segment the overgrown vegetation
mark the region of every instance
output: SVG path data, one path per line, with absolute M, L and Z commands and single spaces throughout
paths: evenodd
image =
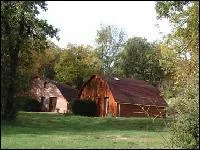
M 157 2 L 156 6 L 156 10 L 159 18 L 168 18 L 171 24 L 174 28 L 172 33 L 168 36 L 165 43 L 169 49 L 175 53 L 175 57 L 171 57 L 175 66 L 171 75 L 170 80 L 168 80 L 169 86 L 164 88 L 164 90 L 172 94 L 168 94 L 169 98 L 170 106 L 174 112 L 174 122 L 170 125 L 171 137 L 171 144 L 170 142 L 172 148 L 185 148 L 190 149 L 199 148 L 199 85 L 199 74 L 199 65 L 198 61 L 199 53 L 199 2 L 183 1 L 171 1 L 169 2 Z
M 97 105 L 95 101 L 87 100 L 82 100 L 76 99 L 78 100 L 74 100 L 72 103 L 72 110 L 75 115 L 90 116 L 97 116 Z
M 15 99 L 15 103 L 17 111 L 22 111 L 33 112 L 37 112 L 41 111 L 41 106 L 39 101 L 34 99 L 30 97 L 16 97 Z

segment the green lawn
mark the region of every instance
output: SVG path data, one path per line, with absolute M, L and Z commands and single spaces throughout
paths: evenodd
M 159 119 L 131 118 L 113 118 L 111 117 L 107 118 L 93 117 L 71 116 L 66 116 L 59 114 L 30 113 L 20 112 L 16 121 L 11 123 L 12 122 L 2 122 L 1 125 L 1 148 L 125 148 L 123 149 L 132 148 L 167 148 L 167 141 L 165 141 L 165 137 L 167 139 L 169 134 L 165 125 L 168 120 Z

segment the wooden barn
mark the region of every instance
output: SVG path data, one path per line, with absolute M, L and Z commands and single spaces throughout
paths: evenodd
M 56 82 L 42 77 L 36 76 L 32 78 L 30 88 L 28 92 L 27 91 L 28 95 L 29 96 L 38 100 L 41 104 L 41 111 L 50 112 L 55 112 L 64 113 L 69 112 L 71 111 L 70 106 L 69 104 L 71 100 L 77 98 L 78 96 L 78 90 L 74 89 L 69 86 L 62 84 L 60 84 Z
M 84 84 L 79 93 L 79 98 L 83 100 L 85 99 L 89 99 L 96 102 L 98 107 L 97 115 L 104 117 L 109 114 L 116 117 L 129 117 L 133 116 L 138 117 L 166 117 L 166 107 L 168 106 L 166 102 L 160 95 L 159 90 L 148 83 L 147 82 L 133 79 L 122 79 L 116 78 L 97 75 L 94 75 Z

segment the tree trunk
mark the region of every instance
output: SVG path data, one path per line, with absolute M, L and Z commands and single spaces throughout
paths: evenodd
M 22 44 L 24 37 L 23 35 L 24 31 L 24 12 L 22 12 L 19 24 L 20 24 L 19 29 L 19 34 L 16 40 L 16 44 L 14 48 L 13 48 L 11 43 L 15 41 L 11 41 L 11 37 L 12 35 L 10 27 L 8 23 L 8 21 L 6 26 L 7 30 L 7 35 L 9 38 L 9 47 L 10 63 L 9 77 L 9 81 L 8 85 L 6 101 L 4 111 L 3 118 L 6 119 L 12 120 L 16 118 L 16 110 L 15 106 L 14 101 L 16 91 L 16 82 L 15 82 L 17 79 L 17 70 L 19 57 L 18 57 L 20 49 L 20 45 Z

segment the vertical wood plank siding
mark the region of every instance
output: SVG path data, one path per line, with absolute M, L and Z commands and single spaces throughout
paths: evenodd
M 109 97 L 109 112 L 107 112 L 113 115 L 111 116 L 130 117 L 132 116 L 137 117 L 165 117 L 166 113 L 165 107 L 152 106 L 148 106 L 131 104 L 124 104 L 116 101 L 113 96 L 111 90 L 110 90 L 108 82 L 99 76 L 95 76 L 85 84 L 80 94 L 80 99 L 89 99 L 96 102 L 98 105 L 98 116 L 102 116 L 101 117 L 105 116 L 105 108 L 104 99 L 105 97 Z M 98 100 L 99 98 L 99 102 Z
M 117 116 L 117 103 L 115 101 L 109 88 L 109 86 L 106 81 L 96 76 L 86 85 L 82 91 L 80 98 L 81 99 L 91 99 L 91 100 L 96 102 L 99 106 L 100 110 L 99 111 L 99 116 L 103 116 L 105 115 L 104 102 L 104 97 L 109 97 L 109 109 L 108 113 L 110 113 L 114 116 Z M 100 104 L 98 104 L 98 98 L 100 98 Z

